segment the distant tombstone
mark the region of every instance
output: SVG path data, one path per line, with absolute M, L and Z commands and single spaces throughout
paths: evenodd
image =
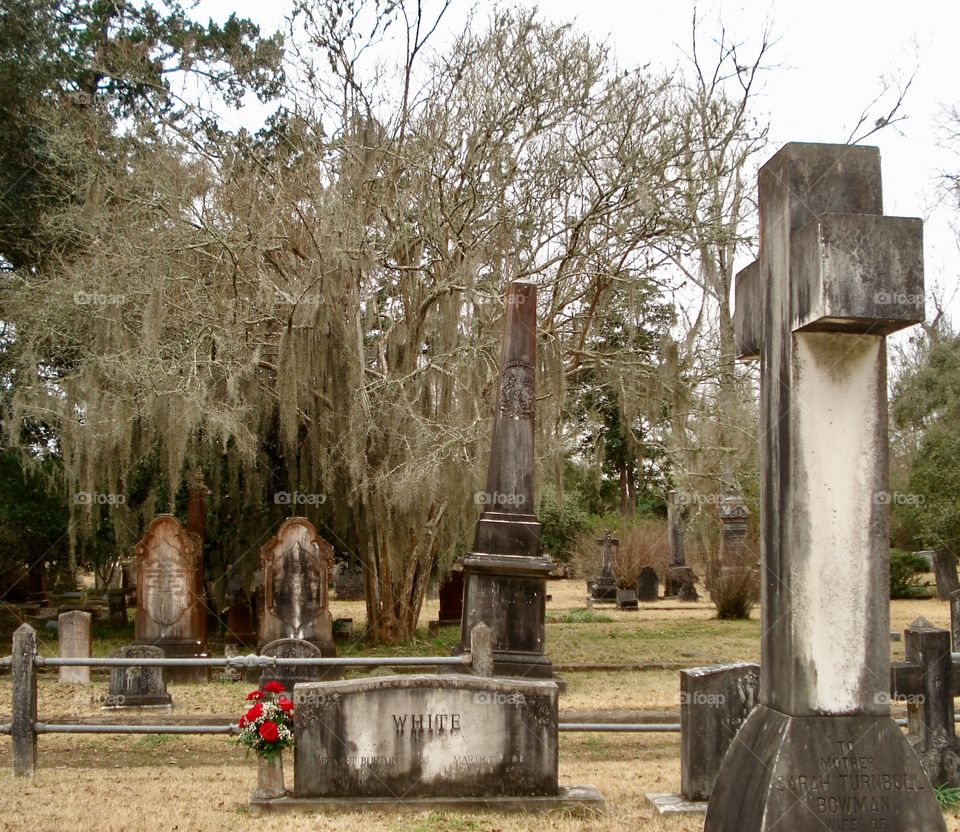
M 640 602 L 656 602 L 659 598 L 659 583 L 657 574 L 654 568 L 650 566 L 647 566 L 642 568 L 637 581 L 637 597 Z
M 256 647 L 258 638 L 255 625 L 253 607 L 247 595 L 242 589 L 233 594 L 232 602 L 226 611 L 226 631 L 224 635 L 225 644 L 252 647 Z
M 361 571 L 351 569 L 341 566 L 336 571 L 334 577 L 334 587 L 337 600 L 354 601 L 361 601 L 365 599 L 364 577 Z
M 600 575 L 589 585 L 593 600 L 615 600 L 617 591 L 617 584 L 613 569 L 613 548 L 619 544 L 619 540 L 614 538 L 610 529 L 605 529 L 603 537 L 595 541 L 601 545 L 602 559 Z
M 138 606 L 135 621 L 136 643 L 160 646 L 168 658 L 206 657 L 205 628 L 205 607 L 199 595 L 197 562 L 201 555 L 198 537 L 182 528 L 174 516 L 162 513 L 153 520 L 135 550 L 137 561 L 137 594 Z M 170 668 L 167 678 L 171 681 L 196 682 L 207 681 L 207 668 Z
M 739 729 L 757 703 L 760 667 L 756 664 L 737 663 L 681 670 L 681 792 L 684 799 L 691 801 L 703 801 L 708 799 L 723 759 Z
M 624 589 L 618 588 L 616 594 L 616 605 L 619 610 L 638 610 L 638 597 L 635 589 Z
M 111 667 L 108 693 L 104 709 L 170 706 L 172 702 L 164 681 L 163 668 L 145 666 Z M 159 647 L 135 644 L 119 648 L 110 653 L 111 658 L 142 659 L 151 659 L 164 658 L 164 651 Z
M 958 581 L 957 564 L 957 558 L 953 553 L 945 549 L 934 550 L 933 559 L 933 566 L 935 574 L 938 600 L 949 600 L 951 593 L 960 590 L 960 581 Z
M 686 567 L 683 531 L 683 520 L 684 502 L 679 499 L 676 491 L 669 491 L 666 496 L 668 532 L 668 538 L 672 567 Z M 680 588 L 680 584 L 674 581 L 670 570 L 668 570 L 664 579 L 664 598 L 675 596 Z
M 263 614 L 260 621 L 259 642 L 264 645 L 279 639 L 299 639 L 311 642 L 322 649 L 326 655 L 335 655 L 332 632 L 332 618 L 328 604 L 328 585 L 330 573 L 333 568 L 333 547 L 317 535 L 315 528 L 306 518 L 294 517 L 284 522 L 274 537 L 261 548 L 261 565 L 263 576 Z
M 92 639 L 91 630 L 92 616 L 89 612 L 71 611 L 60 614 L 58 618 L 59 657 L 64 658 L 87 658 L 91 657 Z M 66 684 L 88 684 L 90 680 L 90 666 L 60 666 L 59 671 L 59 682 Z
M 274 680 L 282 683 L 287 691 L 292 692 L 295 684 L 305 682 L 312 682 L 337 679 L 342 675 L 338 668 L 323 668 L 319 666 L 294 666 L 288 667 L 264 668 L 258 681 L 261 688 L 269 681 Z M 292 638 L 283 638 L 270 643 L 261 648 L 260 655 L 278 658 L 323 658 L 323 653 L 319 647 L 304 640 Z
M 109 615 L 109 620 L 111 624 L 116 624 L 125 625 L 127 622 L 127 611 L 126 596 L 123 590 L 117 589 L 112 589 L 107 592 Z
M 921 557 L 927 562 L 928 571 L 933 572 L 934 570 L 934 562 L 935 550 L 922 550 L 920 551 L 916 551 L 912 553 L 914 556 Z
M 676 588 L 676 597 L 678 601 L 693 602 L 699 600 L 699 595 L 695 587 L 696 577 L 692 568 L 686 567 L 674 567 L 669 570 L 669 578 L 674 584 Z
M 462 569 L 453 568 L 440 583 L 439 592 L 439 625 L 461 624 L 463 606 L 463 591 L 464 585 Z

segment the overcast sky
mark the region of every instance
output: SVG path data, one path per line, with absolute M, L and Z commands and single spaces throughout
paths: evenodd
M 960 321 L 960 252 L 953 226 L 960 225 L 960 213 L 939 201 L 936 178 L 944 170 L 960 171 L 960 155 L 938 146 L 944 108 L 960 105 L 960 4 L 944 2 L 870 3 L 829 0 L 780 1 L 741 0 L 737 2 L 699 2 L 702 42 L 716 36 L 721 20 L 730 38 L 755 45 L 768 25 L 773 39 L 756 113 L 770 120 L 771 154 L 786 141 L 845 142 L 864 109 L 882 91 L 884 78 L 894 87 L 917 71 L 901 111 L 909 117 L 897 126 L 882 131 L 867 141 L 880 147 L 883 166 L 885 213 L 924 218 L 927 289 L 938 284 L 951 302 L 954 321 Z M 690 44 L 691 0 L 659 0 L 655 3 L 608 0 L 550 0 L 539 5 L 544 17 L 574 22 L 597 39 L 609 42 L 622 64 L 647 64 L 668 69 L 683 61 Z M 282 26 L 290 1 L 200 0 L 195 16 L 222 19 L 231 11 L 254 19 L 267 32 Z M 455 0 L 446 21 L 454 29 L 464 20 L 469 3 Z M 869 111 L 870 123 L 887 111 L 894 97 L 889 94 Z M 494 4 L 477 2 L 477 14 L 483 19 Z

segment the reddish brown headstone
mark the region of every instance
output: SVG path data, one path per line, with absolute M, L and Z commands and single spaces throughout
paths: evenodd
M 160 646 L 168 658 L 206 655 L 204 608 L 197 586 L 197 562 L 200 557 L 200 539 L 184 529 L 173 515 L 164 514 L 156 516 L 135 548 L 137 567 L 137 611 L 135 621 L 136 643 Z M 207 670 L 171 669 L 166 677 L 172 681 L 199 681 L 206 678 Z

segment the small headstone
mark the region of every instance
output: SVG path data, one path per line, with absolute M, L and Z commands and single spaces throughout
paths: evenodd
M 622 589 L 618 588 L 616 595 L 616 602 L 618 610 L 638 610 L 638 599 L 636 590 L 632 589 Z
M 326 668 L 319 666 L 291 666 L 288 667 L 264 668 L 260 675 L 259 684 L 261 688 L 269 681 L 275 680 L 283 684 L 287 691 L 293 691 L 295 683 L 314 682 L 326 679 L 337 679 L 341 674 L 340 668 Z M 278 658 L 323 658 L 322 649 L 312 643 L 301 639 L 285 638 L 268 643 L 260 651 L 260 655 Z
M 637 581 L 637 597 L 640 602 L 656 602 L 659 598 L 659 583 L 657 574 L 654 568 L 650 566 L 647 566 L 642 568 Z
M 461 624 L 463 606 L 463 593 L 464 585 L 462 569 L 452 569 L 440 584 L 439 591 L 439 613 L 438 620 L 440 625 Z
M 493 678 L 456 674 L 425 674 L 370 678 L 327 683 L 301 684 L 295 692 L 294 798 L 456 797 L 558 795 L 558 686 L 552 681 Z
M 226 609 L 226 631 L 224 635 L 225 644 L 240 645 L 247 647 L 257 647 L 258 636 L 254 622 L 254 614 L 253 607 L 246 593 L 242 589 L 234 593 L 230 606 Z
M 707 801 L 723 759 L 739 729 L 757 704 L 760 667 L 756 664 L 738 663 L 681 670 L 681 690 L 680 694 L 681 714 L 681 794 L 686 801 Z
M 92 617 L 90 613 L 78 611 L 72 611 L 59 614 L 58 627 L 59 657 L 64 658 L 90 658 L 92 646 Z M 61 666 L 59 670 L 59 682 L 67 684 L 88 684 L 90 680 L 90 666 L 75 666 L 71 667 Z
M 365 599 L 364 577 L 361 571 L 346 568 L 342 564 L 336 571 L 334 577 L 334 589 L 337 600 L 356 601 L 361 601 Z
M 172 701 L 164 681 L 163 668 L 146 666 L 111 667 L 108 693 L 104 709 L 121 708 L 170 706 Z M 164 658 L 164 651 L 159 647 L 135 644 L 119 648 L 110 653 L 112 658 L 149 659 Z
M 699 600 L 699 595 L 695 587 L 696 577 L 691 567 L 675 567 L 670 570 L 671 578 L 677 587 L 676 597 L 678 601 L 693 602 Z

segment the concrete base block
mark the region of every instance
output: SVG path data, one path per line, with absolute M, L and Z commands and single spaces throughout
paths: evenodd
M 561 786 L 558 795 L 536 796 L 470 797 L 363 798 L 295 798 L 291 796 L 267 800 L 251 798 L 249 806 L 255 814 L 289 812 L 318 813 L 408 811 L 445 811 L 514 813 L 519 812 L 545 812 L 561 808 L 580 808 L 594 812 L 602 812 L 605 807 L 605 799 L 597 787 L 592 785 Z

